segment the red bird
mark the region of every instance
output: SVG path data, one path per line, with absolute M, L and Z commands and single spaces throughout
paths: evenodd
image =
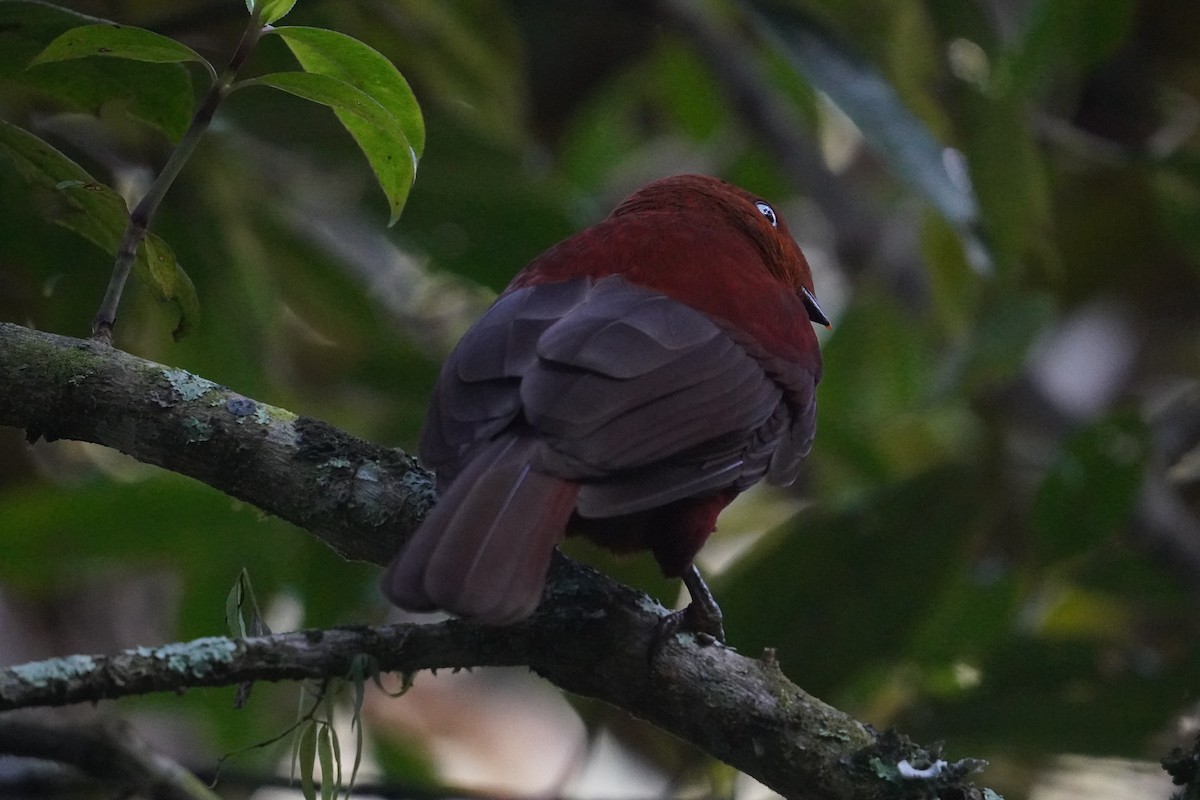
M 441 371 L 420 443 L 420 457 L 436 471 L 440 500 L 387 571 L 382 586 L 393 603 L 410 610 L 443 609 L 486 624 L 507 624 L 531 615 L 541 598 L 552 551 L 569 530 L 616 551 L 651 549 L 666 576 L 682 576 L 694 599 L 687 618 L 693 627 L 721 636 L 720 615 L 692 562 L 733 497 L 764 477 L 773 484 L 790 484 L 812 443 L 821 357 L 811 322 L 829 324 L 814 298 L 810 267 L 773 206 L 736 186 L 705 176 L 685 175 L 654 181 L 625 200 L 608 218 L 548 250 L 527 266 L 458 344 Z

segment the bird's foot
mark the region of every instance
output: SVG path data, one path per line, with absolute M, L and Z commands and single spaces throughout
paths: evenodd
M 692 600 L 687 607 L 664 616 L 659 623 L 650 652 L 651 660 L 663 644 L 678 632 L 692 632 L 701 644 L 724 643 L 725 639 L 722 613 L 711 592 L 703 580 L 697 568 L 693 565 L 681 576 Z

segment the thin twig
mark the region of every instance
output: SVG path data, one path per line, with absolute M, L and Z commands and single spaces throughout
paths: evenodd
M 218 107 L 230 91 L 239 70 L 253 51 L 264 30 L 256 8 L 229 63 L 218 79 L 214 81 L 196 109 L 187 130 L 147 192 L 132 211 L 116 256 L 113 272 L 101 304 L 92 321 L 92 338 L 107 343 L 111 343 L 113 329 L 124 288 L 152 220 L 165 195 L 196 148 L 200 140 L 209 127 Z

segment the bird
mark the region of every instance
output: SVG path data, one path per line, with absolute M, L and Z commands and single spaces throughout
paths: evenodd
M 419 459 L 434 470 L 439 500 L 383 574 L 382 591 L 393 604 L 411 611 L 442 610 L 488 626 L 512 624 L 530 616 L 540 603 L 553 551 L 567 534 L 580 534 L 615 552 L 650 550 L 665 576 L 682 578 L 692 600 L 676 623 L 724 640 L 720 610 L 693 562 L 723 510 L 738 494 L 763 479 L 778 486 L 792 483 L 813 442 L 822 358 L 813 324 L 830 325 L 815 296 L 811 268 L 778 210 L 767 201 L 726 181 L 703 175 L 676 175 L 651 182 L 627 197 L 608 217 L 555 245 L 530 262 L 458 343 L 440 370 L 419 444 Z

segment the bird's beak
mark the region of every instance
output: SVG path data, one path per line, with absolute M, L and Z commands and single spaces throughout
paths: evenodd
M 830 322 L 818 303 L 813 293 L 806 288 L 802 286 L 801 291 L 802 299 L 811 321 L 823 325 L 828 329 L 831 327 Z

